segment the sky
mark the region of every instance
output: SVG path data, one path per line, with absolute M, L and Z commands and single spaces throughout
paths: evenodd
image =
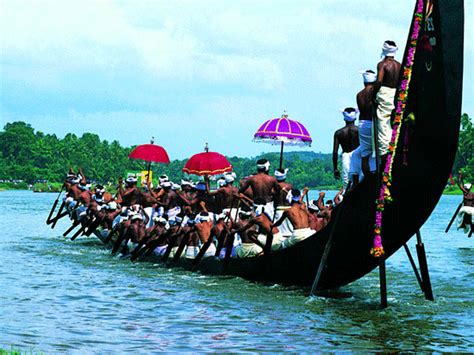
M 70 132 L 80 135 L 90 131 L 109 141 L 116 140 L 125 146 L 147 143 L 152 137 L 168 151 L 171 159 L 182 159 L 201 151 L 207 141 L 211 150 L 231 156 L 255 156 L 264 151 L 278 151 L 277 147 L 252 142 L 253 134 L 262 123 L 287 111 L 289 116 L 305 125 L 313 138 L 312 151 L 331 152 L 334 131 L 344 125 L 339 109 L 355 105 L 355 95 L 363 86 L 360 70 L 375 69 L 380 57 L 380 48 L 384 40 L 392 39 L 400 45 L 398 60 L 402 56 L 415 0 L 378 0 L 364 1 L 342 0 L 321 1 L 305 0 L 210 0 L 126 1 L 0 0 L 0 125 L 19 120 L 30 123 L 35 129 L 61 137 Z M 473 68 L 474 0 L 466 0 L 463 112 L 474 115 Z

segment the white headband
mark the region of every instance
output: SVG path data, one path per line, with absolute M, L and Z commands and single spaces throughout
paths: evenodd
M 276 169 L 274 174 L 276 178 L 278 181 L 285 180 L 287 175 L 287 173 L 289 169 L 287 168 L 286 168 L 283 173 L 277 170 Z
M 352 122 L 356 120 L 357 119 L 357 115 L 358 111 L 356 110 L 351 112 L 347 112 L 343 110 L 341 110 L 342 113 L 345 121 L 348 122 Z
M 367 71 L 360 71 L 361 75 L 362 73 L 364 83 L 371 83 L 376 82 L 377 78 L 377 75 L 378 74 Z
M 268 171 L 270 166 L 270 162 L 268 160 L 266 163 L 262 164 L 257 164 L 257 166 L 260 170 L 261 169 L 265 168 L 266 171 Z
M 223 187 L 226 183 L 226 179 L 222 178 L 221 178 L 217 180 L 217 183 L 218 187 Z
M 233 175 L 231 174 L 226 174 L 224 177 L 226 183 L 230 183 L 235 181 L 235 179 Z
M 309 200 L 308 208 L 316 211 L 319 210 L 319 209 L 315 203 L 314 199 L 313 201 L 312 199 L 310 202 Z
M 470 190 L 472 186 L 472 184 L 470 183 L 466 183 L 463 185 L 466 190 Z
M 385 57 L 394 57 L 398 49 L 398 48 L 395 44 L 395 46 L 390 45 L 386 42 L 385 41 L 382 47 L 382 55 L 381 53 L 382 58 Z

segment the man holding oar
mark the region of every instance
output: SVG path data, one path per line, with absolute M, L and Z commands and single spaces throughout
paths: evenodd
M 281 189 L 275 177 L 268 175 L 268 173 L 270 166 L 270 162 L 264 158 L 257 161 L 257 173 L 244 181 L 239 190 L 239 193 L 245 193 L 248 188 L 251 188 L 253 199 L 257 199 L 264 200 L 266 204 L 265 207 L 266 212 L 273 218 L 274 214 L 274 207 L 273 203 L 275 195 L 279 193 Z
M 458 229 L 463 228 L 465 233 L 469 233 L 467 237 L 471 237 L 473 232 L 472 227 L 472 217 L 474 214 L 474 193 L 471 192 L 472 184 L 470 183 L 464 183 L 462 176 L 460 172 L 458 180 L 458 185 L 463 193 L 463 205 L 459 211 L 458 224 Z

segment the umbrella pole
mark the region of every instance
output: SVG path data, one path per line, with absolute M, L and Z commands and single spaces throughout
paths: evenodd
M 282 140 L 281 145 L 280 159 L 280 163 L 279 167 L 280 171 L 282 169 L 283 157 L 284 142 Z
M 149 180 L 151 168 L 151 162 L 148 162 L 148 166 L 147 168 L 148 172 L 147 173 L 146 186 L 150 185 L 149 184 Z

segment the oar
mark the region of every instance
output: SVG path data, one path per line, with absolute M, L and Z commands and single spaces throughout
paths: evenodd
M 332 228 L 327 242 L 325 247 L 324 252 L 319 265 L 313 284 L 311 290 L 310 295 L 315 295 L 316 293 L 323 270 L 326 265 L 327 260 L 333 241 L 337 224 L 342 207 L 340 205 L 336 212 L 336 214 Z
M 58 220 L 68 215 L 70 213 L 67 211 L 65 211 L 60 214 L 61 210 L 63 205 L 61 205 L 61 207 L 59 211 L 57 216 L 52 220 L 52 224 L 51 227 L 53 230 Z
M 449 223 L 445 231 L 445 233 L 448 233 L 449 230 L 457 215 L 461 208 L 462 208 L 463 202 L 461 202 L 458 206 Z
M 51 222 L 51 218 L 54 211 L 56 207 L 59 200 L 59 198 L 64 188 L 64 184 L 63 184 L 55 201 L 54 202 L 52 207 L 47 218 L 46 223 L 47 224 L 49 225 Z
M 187 245 L 190 238 L 190 233 L 186 233 L 183 237 L 176 253 L 173 258 L 173 261 L 176 262 L 180 259 L 182 253 Z
M 63 237 L 65 237 L 75 228 L 76 228 L 77 225 L 79 225 L 79 221 L 74 221 L 72 225 L 63 233 Z
M 473 233 L 473 227 L 471 224 L 471 229 L 469 234 L 468 237 L 468 238 L 472 238 L 471 237 Z
M 73 241 L 83 232 L 86 227 L 86 226 L 84 223 L 79 230 L 72 236 L 70 240 Z
M 120 229 L 119 236 L 115 242 L 111 253 L 114 255 L 117 252 L 121 245 L 124 240 L 126 240 L 126 237 L 128 233 L 128 227 L 126 228 L 122 225 Z

